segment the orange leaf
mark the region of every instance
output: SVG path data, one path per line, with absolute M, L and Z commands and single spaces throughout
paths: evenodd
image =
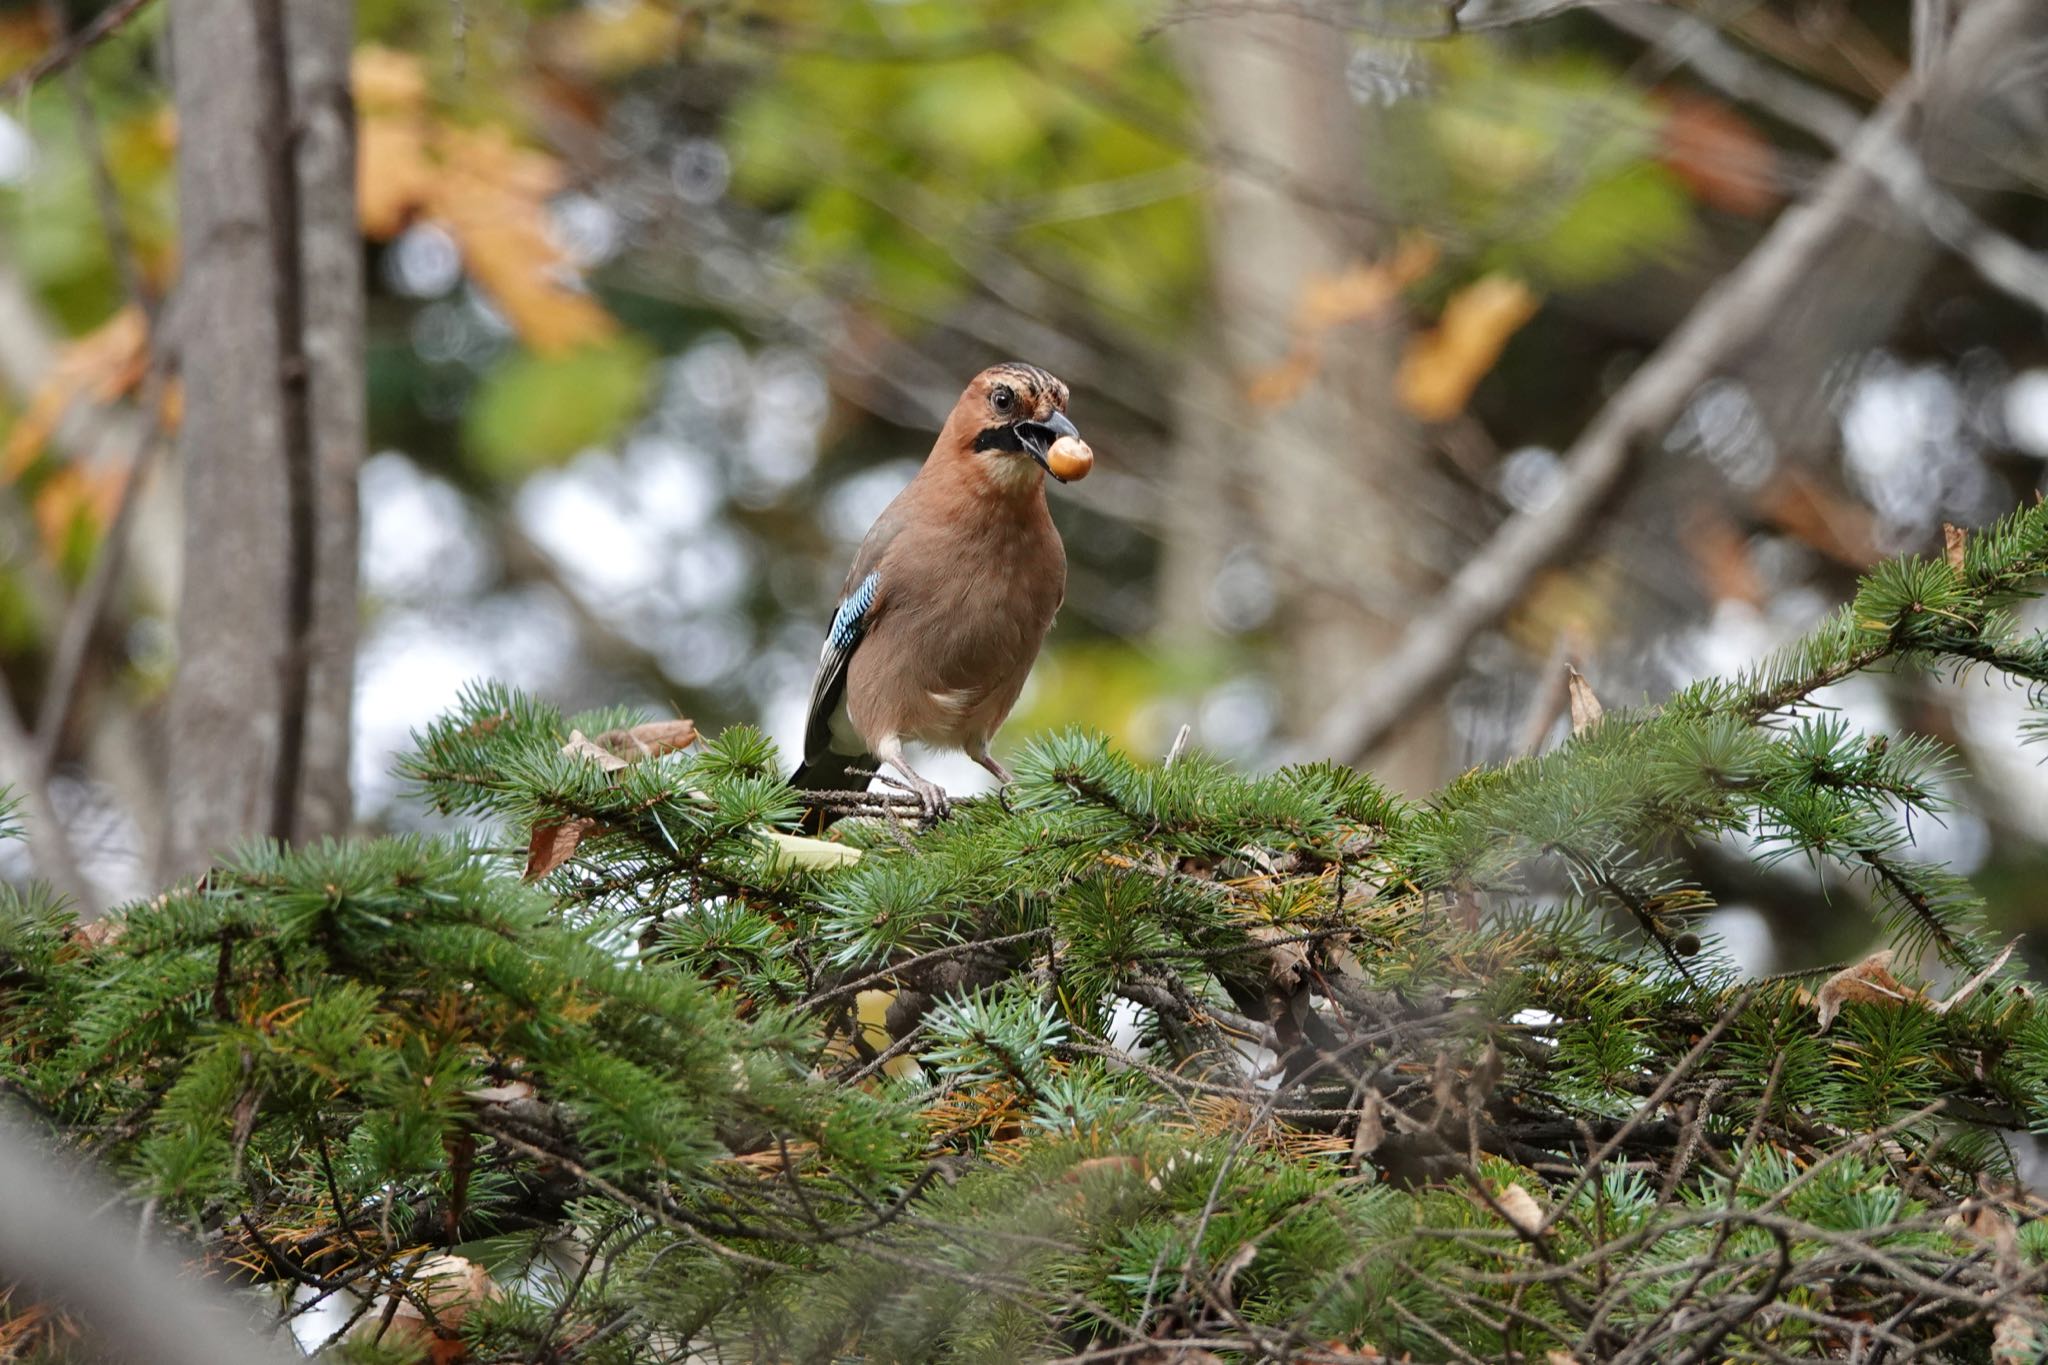
M 428 155 L 424 133 L 418 121 L 404 117 L 364 117 L 358 134 L 358 215 L 361 232 L 372 241 L 386 241 L 396 236 L 417 217 L 434 196 L 438 172 Z
M 353 56 L 351 71 L 352 90 L 360 111 L 369 114 L 393 111 L 416 114 L 424 109 L 427 95 L 427 81 L 421 61 L 413 55 L 377 45 L 366 44 L 358 48 Z
M 43 449 L 75 404 L 83 399 L 107 405 L 138 387 L 148 367 L 149 351 L 146 323 L 139 308 L 123 307 L 95 329 L 66 343 L 10 432 L 0 459 L 0 468 L 8 480 L 18 479 Z
M 110 523 L 130 470 L 126 468 L 107 470 L 88 468 L 73 464 L 59 468 L 37 488 L 31 507 L 43 547 L 53 557 L 60 555 L 74 527 L 83 520 L 96 531 Z
M 1700 201 L 1727 212 L 1753 217 L 1769 214 L 1778 204 L 1776 153 L 1769 141 L 1735 110 L 1718 100 L 1696 93 L 1670 93 L 1665 97 L 1666 117 L 1660 132 L 1661 158 Z
M 1761 607 L 1767 595 L 1766 586 L 1751 557 L 1747 541 L 1737 524 L 1705 505 L 1685 520 L 1680 532 L 1681 542 L 1692 558 L 1697 578 L 1714 601 L 1737 600 Z
M 1253 404 L 1266 407 L 1284 406 L 1298 398 L 1315 376 L 1319 367 L 1319 352 L 1312 343 L 1300 342 L 1280 361 L 1251 375 L 1245 383 L 1246 398 Z
M 1401 292 L 1427 275 L 1437 262 L 1439 252 L 1433 241 L 1417 234 L 1404 238 L 1389 257 L 1375 263 L 1357 263 L 1336 275 L 1313 277 L 1304 288 L 1297 314 L 1297 325 L 1303 332 L 1318 332 L 1349 323 L 1373 319 L 1385 313 L 1399 299 Z
M 1503 274 L 1489 274 L 1460 290 L 1447 302 L 1437 327 L 1411 340 L 1397 376 L 1397 388 L 1402 402 L 1415 416 L 1432 421 L 1448 420 L 1463 410 L 1473 390 L 1498 359 L 1509 337 L 1536 313 L 1539 299 L 1522 281 Z

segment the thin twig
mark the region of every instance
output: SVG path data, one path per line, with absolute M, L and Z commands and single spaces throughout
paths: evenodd
M 12 102 L 25 95 L 47 76 L 74 63 L 99 44 L 116 35 L 149 4 L 151 0 L 115 0 L 88 24 L 67 40 L 57 43 L 0 87 L 0 102 Z

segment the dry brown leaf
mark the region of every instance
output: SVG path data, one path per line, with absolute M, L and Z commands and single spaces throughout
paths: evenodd
M 598 744 L 586 736 L 579 729 L 572 729 L 569 738 L 560 751 L 563 755 L 590 759 L 606 772 L 616 772 L 627 766 L 628 760 L 609 749 Z
M 1304 981 L 1308 973 L 1309 945 L 1299 939 L 1297 932 L 1285 926 L 1269 924 L 1251 924 L 1245 927 L 1246 937 L 1253 942 L 1267 945 L 1262 952 L 1270 980 L 1279 985 L 1294 986 Z
M 523 1081 L 514 1081 L 499 1085 L 474 1088 L 464 1092 L 466 1098 L 481 1104 L 506 1104 L 535 1098 L 537 1092 L 530 1083 Z
M 1769 140 L 1728 104 L 1699 93 L 1671 93 L 1665 97 L 1666 115 L 1661 131 L 1661 160 L 1681 179 L 1699 200 L 1723 211 L 1751 217 L 1766 215 L 1779 204 L 1777 155 Z
M 1963 529 L 1944 522 L 1943 529 L 1945 558 L 1958 577 L 1965 573 L 1967 534 Z
M 1362 1098 L 1352 1146 L 1353 1157 L 1361 1162 L 1375 1151 L 1385 1139 L 1385 1128 L 1381 1113 L 1381 1104 L 1377 1092 L 1367 1089 Z
M 1495 1200 L 1501 1211 L 1518 1230 L 1533 1235 L 1542 1230 L 1544 1216 L 1538 1201 L 1520 1184 L 1511 1183 L 1495 1192 Z
M 612 730 L 600 733 L 590 742 L 628 762 L 660 756 L 686 748 L 698 739 L 698 730 L 690 719 L 679 718 L 672 720 L 648 722 L 625 729 Z
M 78 926 L 73 932 L 73 937 L 96 947 L 108 945 L 119 941 L 125 934 L 126 923 L 124 918 L 110 915 Z
M 463 1322 L 477 1305 L 501 1298 L 503 1293 L 482 1266 L 458 1255 L 442 1254 L 426 1259 L 409 1278 L 412 1296 L 402 1296 L 392 1308 L 388 1330 L 383 1330 L 383 1342 L 411 1343 L 424 1349 L 431 1365 L 448 1365 L 468 1359 L 467 1343 L 458 1336 Z M 354 1332 L 365 1339 L 382 1329 L 384 1303 L 378 1303 L 359 1322 Z M 415 1297 L 434 1315 L 431 1324 Z
M 597 821 L 588 817 L 576 817 L 564 821 L 535 825 L 531 831 L 528 856 L 524 873 L 525 880 L 532 881 L 548 875 L 573 857 L 584 835 L 596 827 Z
M 1414 415 L 1428 421 L 1445 421 L 1463 411 L 1474 389 L 1496 363 L 1510 336 L 1537 313 L 1539 298 L 1527 285 L 1510 275 L 1490 274 L 1457 291 L 1445 305 L 1437 327 L 1410 340 L 1397 376 L 1397 391 L 1404 406 Z
M 1991 1360 L 1997 1365 L 2034 1365 L 2040 1359 L 2040 1348 L 2035 1328 L 2025 1315 L 2013 1310 L 2000 1317 L 1995 1327 L 1991 1347 Z
M 1925 1002 L 1926 998 L 1923 992 L 1899 982 L 1889 970 L 1894 951 L 1888 948 L 1876 951 L 1861 961 L 1834 974 L 1815 993 L 1814 1004 L 1818 1020 L 1817 1032 L 1825 1033 L 1844 1005 L 1850 1003 L 1900 1004 Z
M 1572 735 L 1579 735 L 1600 722 L 1604 715 L 1604 709 L 1593 689 L 1576 667 L 1566 663 L 1567 689 Z
M 1966 1000 L 2003 967 L 2016 949 L 2018 939 L 2010 942 L 1992 961 L 1956 988 L 1945 998 L 1931 1007 L 1936 1014 L 1945 1014 Z
M 1077 1161 L 1060 1175 L 1062 1183 L 1078 1184 L 1092 1176 L 1119 1173 L 1142 1177 L 1144 1173 L 1144 1165 L 1140 1158 L 1130 1155 L 1106 1155 Z

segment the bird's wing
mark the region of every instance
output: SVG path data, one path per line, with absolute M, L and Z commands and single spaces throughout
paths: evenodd
M 833 715 L 842 703 L 850 661 L 883 607 L 883 577 L 880 564 L 902 521 L 893 503 L 871 530 L 854 560 L 825 640 L 811 698 L 805 734 L 806 759 L 823 754 L 830 745 Z

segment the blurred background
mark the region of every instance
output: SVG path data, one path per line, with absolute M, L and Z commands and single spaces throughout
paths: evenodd
M 1745 665 L 1817 622 L 1879 556 L 1942 550 L 1944 524 L 1977 525 L 2037 494 L 2048 458 L 2048 34 L 2023 5 L 1972 34 L 1942 0 L 1789 0 L 1579 8 L 1553 0 L 360 0 L 353 68 L 369 392 L 350 770 L 359 828 L 427 824 L 391 775 L 391 757 L 470 680 L 493 676 L 575 709 L 613 704 L 768 730 L 793 761 L 821 635 L 855 545 L 922 458 L 959 389 L 985 363 L 1023 358 L 1062 376 L 1099 462 L 1087 482 L 1050 491 L 1072 565 L 1066 608 L 998 753 L 1047 728 L 1082 723 L 1157 758 L 1186 724 L 1196 744 L 1254 769 L 1306 752 L 1365 764 L 1414 797 L 1471 766 L 1541 749 L 1568 733 L 1567 663 L 1612 709 Z M 111 902 L 152 888 L 157 827 L 206 774 L 169 768 L 160 735 L 177 654 L 179 372 L 160 322 L 178 272 L 177 137 L 165 0 L 50 0 L 0 7 L 0 460 L 0 668 L 13 703 L 12 767 L 37 764 L 91 894 Z M 1953 811 L 1919 846 L 1974 879 L 2009 932 L 2048 923 L 2048 776 L 2016 739 L 2022 698 L 1983 680 L 1887 677 L 1829 691 L 1852 724 L 1935 734 L 1959 747 Z M 1826 191 L 1842 145 L 1907 91 L 1915 105 L 1880 146 L 1891 170 L 1834 203 L 1823 248 L 1583 510 L 1564 500 L 1579 434 L 1788 211 Z M 1513 518 L 1566 517 L 1568 551 L 1516 578 L 1509 611 L 1456 641 L 1455 666 L 1377 735 L 1341 721 L 1441 588 Z M 1758 970 L 1852 957 L 1872 932 L 1849 886 L 1838 919 L 1812 924 L 1812 874 L 1727 847 L 1689 853 L 1724 904 L 1713 925 Z M 986 781 L 963 759 L 926 770 L 957 793 Z M 95 37 L 57 72 L 36 67 L 83 32 Z M 101 597 L 82 628 L 69 607 L 90 583 Z

